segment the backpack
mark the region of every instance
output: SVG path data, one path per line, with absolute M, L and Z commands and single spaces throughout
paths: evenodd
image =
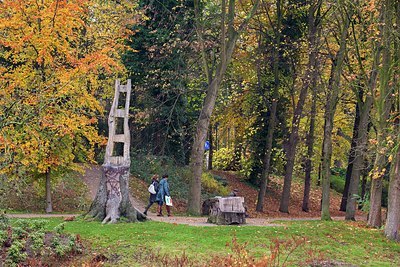
M 156 191 L 153 183 L 149 185 L 151 186 L 148 187 L 148 191 L 152 194 L 156 194 Z

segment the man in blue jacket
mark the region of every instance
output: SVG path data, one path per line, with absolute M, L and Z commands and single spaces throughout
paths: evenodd
M 171 197 L 170 196 L 168 180 L 168 175 L 163 175 L 162 178 L 159 183 L 159 189 L 157 193 L 156 201 L 157 201 L 159 205 L 158 208 L 158 212 L 157 216 L 163 216 L 162 211 L 162 207 L 165 201 L 165 196 Z M 166 205 L 166 208 L 168 216 L 171 216 L 170 207 L 171 206 Z

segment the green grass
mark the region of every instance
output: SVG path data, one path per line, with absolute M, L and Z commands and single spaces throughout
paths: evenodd
M 111 264 L 113 266 L 135 266 L 135 252 L 141 247 L 146 247 L 170 256 L 180 255 L 184 252 L 190 258 L 200 260 L 209 260 L 217 254 L 225 256 L 232 252 L 227 244 L 236 236 L 238 243 L 243 244 L 247 241 L 247 247 L 249 254 L 258 257 L 270 253 L 270 245 L 273 240 L 289 240 L 293 238 L 307 238 L 306 243 L 299 247 L 289 256 L 294 266 L 304 261 L 306 252 L 311 250 L 323 258 L 353 264 L 359 266 L 395 266 L 400 260 L 400 244 L 388 240 L 383 236 L 382 231 L 363 227 L 356 223 L 334 221 L 330 222 L 312 221 L 285 221 L 279 222 L 283 226 L 269 227 L 243 226 L 228 226 L 200 227 L 162 223 L 153 221 L 133 224 L 123 223 L 111 225 L 102 225 L 98 222 L 88 222 L 78 220 L 66 223 L 65 228 L 66 232 L 78 234 L 91 245 L 93 252 L 102 253 L 107 256 L 118 254 L 118 261 Z M 61 219 L 51 218 L 49 222 L 49 229 L 62 222 Z M 283 255 L 287 255 L 287 251 L 283 251 Z

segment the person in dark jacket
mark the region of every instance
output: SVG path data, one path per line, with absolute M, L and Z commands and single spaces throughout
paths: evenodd
M 156 202 L 156 198 L 159 186 L 159 184 L 158 180 L 159 176 L 156 174 L 152 176 L 152 184 L 154 188 L 156 194 L 150 193 L 149 199 L 149 203 L 147 207 L 145 209 L 144 214 L 147 215 L 147 212 L 150 207 Z
M 156 201 L 158 202 L 158 212 L 157 216 L 163 216 L 162 211 L 162 207 L 165 201 L 165 196 L 170 196 L 168 180 L 168 175 L 163 175 L 162 179 L 160 181 L 159 185 L 159 189 L 157 193 Z M 171 216 L 170 207 L 171 206 L 166 205 L 166 208 L 168 216 Z

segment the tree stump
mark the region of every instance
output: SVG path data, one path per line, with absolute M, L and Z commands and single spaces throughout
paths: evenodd
M 130 155 L 129 151 L 130 147 L 130 135 L 128 122 L 129 112 L 129 104 L 131 88 L 130 79 L 126 85 L 121 85 L 117 79 L 115 86 L 115 95 L 108 120 L 109 132 L 109 137 L 106 149 L 105 158 L 103 166 L 103 174 L 101 178 L 98 191 L 86 217 L 91 217 L 100 220 L 104 223 L 108 222 L 113 223 L 117 222 L 121 217 L 125 217 L 130 222 L 134 222 L 140 220 L 145 220 L 147 217 L 135 209 L 132 205 L 129 198 L 129 181 Z
M 210 213 L 208 219 L 208 223 L 213 223 L 219 225 L 244 224 L 246 223 L 245 215 L 244 198 L 242 197 L 224 197 L 222 198 L 214 198 L 210 199 Z

